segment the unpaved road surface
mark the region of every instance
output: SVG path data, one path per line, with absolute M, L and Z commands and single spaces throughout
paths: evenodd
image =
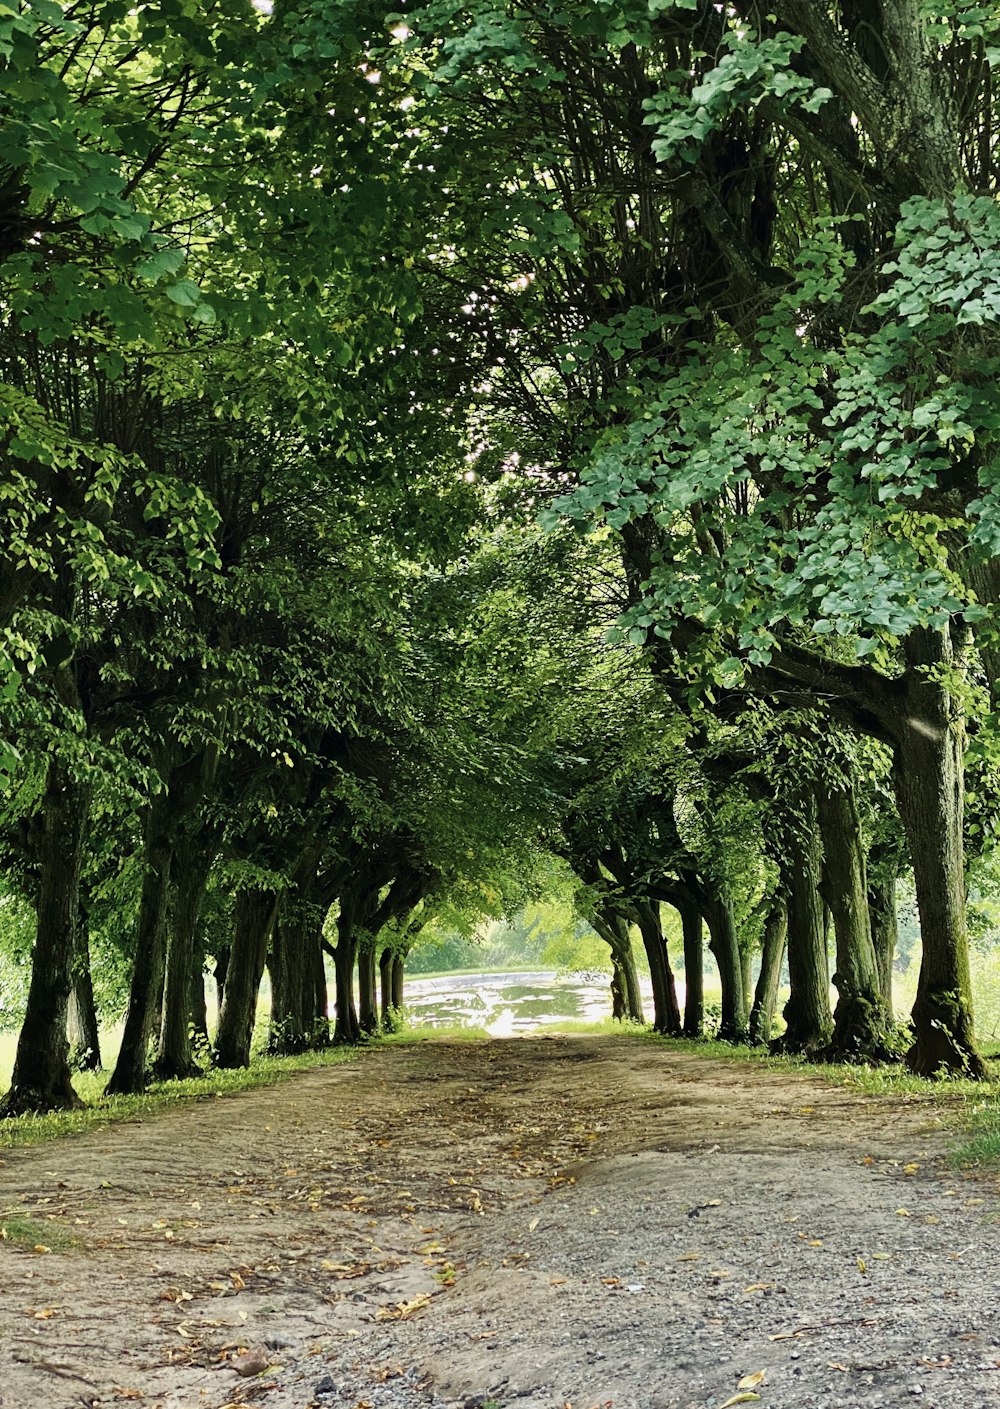
M 744 1393 L 766 1409 L 825 1409 L 922 1404 L 947 1409 L 991 1409 L 1000 1404 L 1000 1352 L 994 1188 L 950 1173 L 942 1159 L 947 1140 L 931 1101 L 874 1099 L 798 1076 L 679 1052 L 625 1035 L 391 1046 L 264 1090 L 182 1106 L 156 1118 L 6 1154 L 0 1167 L 0 1207 L 26 1244 L 0 1243 L 0 1326 L 4 1337 L 0 1400 L 5 1409 L 58 1409 L 136 1403 L 154 1409 L 212 1409 L 245 1404 L 280 1409 L 709 1409 Z

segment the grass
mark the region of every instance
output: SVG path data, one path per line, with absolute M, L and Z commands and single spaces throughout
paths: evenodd
M 44 1222 L 26 1217 L 17 1211 L 0 1215 L 0 1240 L 22 1248 L 62 1251 L 81 1246 L 80 1241 L 59 1228 L 55 1222 Z
M 83 1109 L 26 1115 L 0 1120 L 0 1149 L 39 1143 L 124 1121 L 140 1121 L 178 1103 L 198 1099 L 214 1099 L 278 1083 L 301 1071 L 337 1065 L 353 1060 L 363 1047 L 339 1047 L 287 1057 L 258 1056 L 250 1068 L 231 1070 L 216 1069 L 201 1077 L 177 1081 L 155 1083 L 140 1095 L 104 1097 L 103 1092 L 108 1072 L 81 1074 L 75 1083 L 79 1096 L 87 1103 Z

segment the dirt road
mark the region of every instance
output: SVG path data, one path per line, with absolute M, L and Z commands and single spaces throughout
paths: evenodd
M 134 1403 L 157 1409 L 259 1404 L 268 1409 L 429 1409 L 442 1405 L 512 1409 L 708 1409 L 741 1394 L 769 1409 L 826 1409 L 921 1404 L 947 1409 L 984 1409 L 1000 1404 L 1000 1324 L 996 1315 L 996 1201 L 992 1189 L 949 1174 L 941 1159 L 946 1142 L 929 1103 L 869 1099 L 813 1080 L 680 1053 L 625 1035 L 391 1046 L 264 1090 L 191 1104 L 151 1120 L 6 1154 L 0 1169 L 0 1207 L 27 1246 L 0 1245 L 3 1409 L 49 1409 Z

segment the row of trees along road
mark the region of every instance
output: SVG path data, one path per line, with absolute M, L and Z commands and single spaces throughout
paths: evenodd
M 95 994 L 126 1019 L 112 1092 L 192 1071 L 210 960 L 222 991 L 214 1060 L 246 1064 L 262 973 L 272 976 L 271 1044 L 283 1051 L 372 1031 L 399 1004 L 405 952 L 436 913 L 501 914 L 540 889 L 554 854 L 578 876 L 580 906 L 611 949 L 617 1010 L 637 1014 L 631 927 L 649 958 L 659 1032 L 700 1032 L 702 925 L 721 974 L 724 1036 L 769 1038 L 786 942 L 791 992 L 780 1042 L 790 1050 L 873 1059 L 891 1055 L 895 879 L 913 869 L 923 953 L 907 1061 L 916 1071 L 985 1073 L 972 1028 L 966 892 L 970 864 L 989 874 L 996 758 L 1000 223 L 992 68 L 1000 57 L 1000 23 L 990 8 L 955 0 L 756 4 L 653 0 L 510 7 L 432 0 L 392 13 L 360 3 L 30 3 L 0 15 L 3 542 L 1 581 L 4 945 L 29 956 L 31 972 L 7 1113 L 74 1103 L 67 1019 L 82 1050 L 99 1061 Z M 681 913 L 688 998 L 680 1014 L 663 936 L 663 904 Z M 324 951 L 336 972 L 334 1033 L 328 1027 Z M 831 1013 L 827 917 L 836 943 Z

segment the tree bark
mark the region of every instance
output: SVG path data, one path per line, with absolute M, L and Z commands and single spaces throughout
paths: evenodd
M 912 1018 L 915 1040 L 906 1055 L 907 1066 L 920 1075 L 933 1076 L 947 1070 L 982 1079 L 988 1073 L 974 1040 L 966 915 L 963 832 L 965 731 L 961 711 L 955 706 L 945 685 L 924 674 L 909 679 L 906 718 L 899 721 L 894 762 L 894 780 L 898 807 L 907 833 L 921 927 L 922 958 Z M 927 630 L 914 631 L 905 643 L 910 667 L 956 666 L 946 634 Z
M 197 927 L 215 851 L 214 843 L 206 847 L 197 835 L 184 835 L 177 840 L 172 857 L 166 921 L 167 941 L 162 1010 L 157 1053 L 152 1067 L 156 1079 L 182 1079 L 200 1075 L 202 1070 L 195 1058 L 192 1045 L 191 1001 Z
M 719 972 L 722 992 L 722 1013 L 720 1027 L 717 1035 L 720 1040 L 732 1042 L 745 1042 L 747 1038 L 747 1014 L 741 954 L 736 931 L 733 910 L 728 898 L 718 893 L 710 893 L 706 895 L 705 916 L 710 935 L 710 948 L 715 958 Z
M 77 1070 L 97 1071 L 102 1067 L 98 1018 L 94 994 L 89 945 L 89 925 L 86 907 L 81 896 L 78 912 L 68 1019 L 68 1029 L 71 1048 L 70 1065 Z
M 682 924 L 685 980 L 685 999 L 683 1033 L 687 1038 L 701 1038 L 704 1024 L 703 918 L 698 907 L 693 900 L 674 902 L 680 915 Z
M 342 1044 L 354 1044 L 360 1039 L 360 1028 L 354 994 L 354 972 L 357 954 L 357 940 L 356 917 L 358 906 L 356 897 L 346 890 L 340 897 L 340 912 L 337 920 L 338 938 L 334 953 L 335 985 L 335 1013 L 334 1042 Z
M 378 962 L 379 968 L 380 1014 L 383 1029 L 388 1032 L 394 1030 L 395 1024 L 392 990 L 393 949 L 389 944 L 381 949 Z
M 838 992 L 831 1043 L 820 1055 L 832 1060 L 883 1061 L 894 1059 L 891 1043 L 892 1022 L 882 996 L 877 960 L 871 932 L 866 861 L 857 806 L 849 778 L 840 786 L 825 781 L 817 788 L 817 802 L 825 855 L 824 877 L 820 888 L 832 915 L 836 944 L 836 969 L 833 980 Z
M 375 942 L 372 937 L 366 936 L 359 942 L 358 955 L 359 1025 L 361 1032 L 374 1036 L 378 1031 L 379 1023 L 376 972 Z
M 72 1085 L 67 1032 L 67 1016 L 78 924 L 79 879 L 89 804 L 89 792 L 72 777 L 60 761 L 54 757 L 49 764 L 42 807 L 41 868 L 38 893 L 36 938 L 32 957 L 32 971 L 24 1022 L 19 1036 L 11 1085 L 0 1107 L 2 1115 L 75 1108 L 82 1104 Z
M 833 1028 L 829 997 L 829 972 L 824 926 L 823 904 L 819 889 L 822 878 L 822 850 L 815 797 L 811 791 L 798 799 L 798 815 L 789 815 L 785 851 L 784 888 L 788 896 L 788 959 L 790 994 L 784 1010 L 786 1032 L 771 1045 L 777 1050 L 789 1052 L 810 1052 L 824 1048 L 829 1043 Z
M 397 1017 L 402 1013 L 404 1000 L 405 953 L 396 953 L 393 957 L 392 964 L 391 987 L 392 1008 Z
M 749 1042 L 754 1045 L 767 1045 L 770 1040 L 788 934 L 788 908 L 784 896 L 778 893 L 775 897 L 765 923 L 761 963 L 749 1021 Z
M 239 891 L 236 899 L 233 941 L 229 955 L 215 1047 L 215 1061 L 218 1066 L 231 1068 L 248 1066 L 259 990 L 264 970 L 269 938 L 278 913 L 279 895 L 273 889 Z
M 654 1004 L 654 1030 L 664 1035 L 678 1036 L 681 1032 L 681 1019 L 674 977 L 670 964 L 662 923 L 659 900 L 642 899 L 632 903 L 649 966 Z
M 602 914 L 595 914 L 593 922 L 596 932 L 610 946 L 612 965 L 612 1014 L 614 1018 L 640 1023 L 644 1021 L 641 997 L 629 927 L 625 919 L 617 910 L 609 906 Z
M 136 948 L 126 1021 L 116 1066 L 106 1088 L 106 1094 L 138 1094 L 145 1089 L 148 1079 L 148 1050 L 163 982 L 166 940 L 166 917 L 172 850 L 169 832 L 170 810 L 167 795 L 162 792 L 151 801 L 146 821 L 144 855 L 145 872 L 142 885 L 136 936 Z
M 869 883 L 868 901 L 873 940 L 878 967 L 881 995 L 891 1018 L 894 1014 L 892 977 L 893 965 L 898 944 L 898 931 L 896 905 L 895 878 L 891 877 L 876 883 Z

